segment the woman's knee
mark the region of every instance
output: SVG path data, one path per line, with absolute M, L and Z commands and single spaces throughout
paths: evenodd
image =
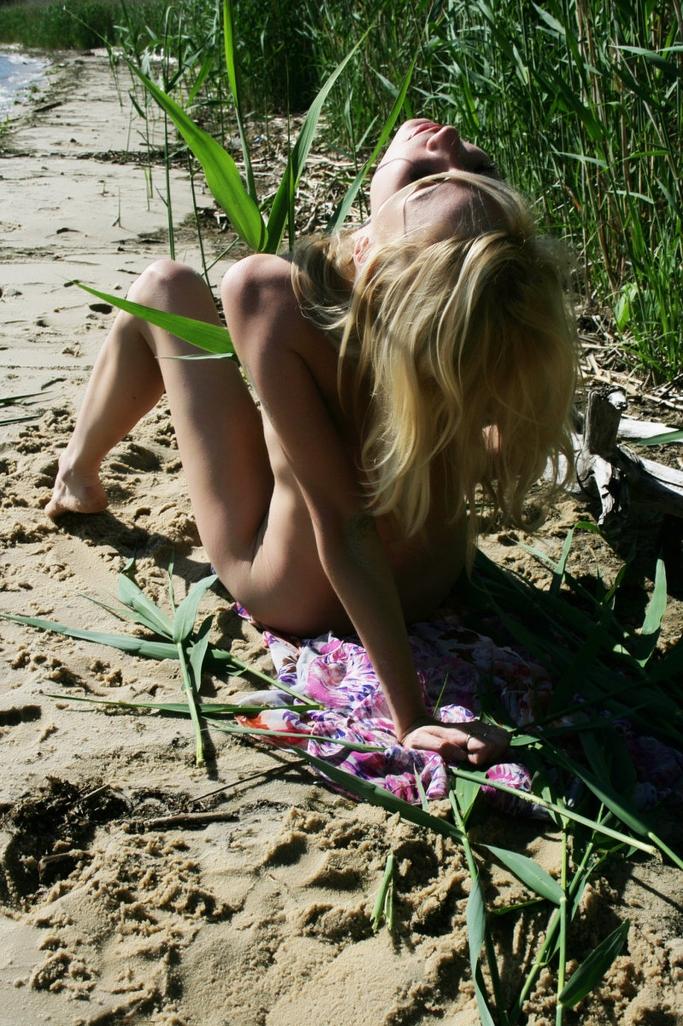
M 128 298 L 132 301 L 139 302 L 145 305 L 167 305 L 161 302 L 163 296 L 173 296 L 176 303 L 186 295 L 204 287 L 201 279 L 192 268 L 187 265 L 168 259 L 162 258 L 149 265 L 135 281 L 128 292 Z

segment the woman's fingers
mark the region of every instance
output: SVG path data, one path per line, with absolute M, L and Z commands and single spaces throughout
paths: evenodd
M 508 746 L 508 734 L 500 728 L 477 721 L 456 724 L 435 723 L 418 726 L 404 737 L 403 744 L 412 749 L 434 751 L 448 762 L 469 762 L 474 766 L 484 765 L 495 761 L 503 755 Z

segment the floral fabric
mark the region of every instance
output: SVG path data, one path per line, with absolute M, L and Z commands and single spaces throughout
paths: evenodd
M 288 737 L 282 743 L 305 748 L 308 752 L 413 804 L 421 801 L 419 781 L 428 799 L 441 799 L 448 795 L 448 776 L 446 762 L 436 753 L 406 749 L 398 742 L 379 681 L 364 648 L 356 641 L 339 639 L 331 634 L 304 642 L 290 641 L 265 631 L 263 636 L 275 664 L 278 679 L 299 695 L 321 703 L 324 708 L 300 714 L 293 707 L 297 701 L 287 692 L 274 689 L 239 696 L 240 703 L 270 706 L 256 717 L 237 717 L 243 725 L 300 734 L 302 738 Z M 427 710 L 438 708 L 438 718 L 444 722 L 461 723 L 476 719 L 480 710 L 480 695 L 486 690 L 504 711 L 505 719 L 521 727 L 543 716 L 553 687 L 546 670 L 516 650 L 496 644 L 491 638 L 463 627 L 456 615 L 436 622 L 412 625 L 410 643 Z M 638 799 L 646 805 L 672 797 L 683 799 L 683 756 L 652 738 L 635 738 L 624 729 L 627 747 L 636 767 Z M 532 778 L 525 765 L 512 760 L 489 766 L 486 777 L 529 792 Z M 538 807 L 491 788 L 482 789 L 499 808 L 533 813 Z M 382 747 L 380 752 L 354 751 L 338 743 L 338 739 Z

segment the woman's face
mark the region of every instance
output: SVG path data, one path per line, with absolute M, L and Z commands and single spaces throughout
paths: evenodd
M 370 190 L 371 215 L 375 214 L 385 201 L 408 184 L 431 174 L 453 170 L 460 170 L 482 174 L 496 174 L 492 160 L 483 150 L 462 139 L 454 126 L 442 126 L 423 118 L 407 120 L 395 135 L 373 177 Z
M 456 170 L 497 177 L 495 166 L 486 152 L 461 138 L 453 126 L 442 126 L 423 118 L 406 121 L 395 135 L 373 177 L 370 189 L 371 233 L 374 242 L 442 224 L 446 231 L 453 231 L 461 221 L 477 221 L 488 205 L 471 185 L 454 181 L 430 183 L 406 196 L 401 191 L 408 185 L 430 175 Z M 482 212 L 473 209 L 482 206 Z

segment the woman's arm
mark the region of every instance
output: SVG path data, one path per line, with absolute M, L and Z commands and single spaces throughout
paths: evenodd
M 417 747 L 437 750 L 447 758 L 463 759 L 470 732 L 442 726 L 410 729 L 417 722 L 432 723 L 426 712 L 411 655 L 403 613 L 392 571 L 372 516 L 367 513 L 352 458 L 334 423 L 311 368 L 315 348 L 328 342 L 301 314 L 291 286 L 288 264 L 280 258 L 263 255 L 247 258 L 232 269 L 223 295 L 233 342 L 247 370 L 303 494 L 310 515 L 321 565 L 368 653 L 384 691 L 398 737 Z M 481 744 L 470 739 L 470 759 L 478 762 Z

